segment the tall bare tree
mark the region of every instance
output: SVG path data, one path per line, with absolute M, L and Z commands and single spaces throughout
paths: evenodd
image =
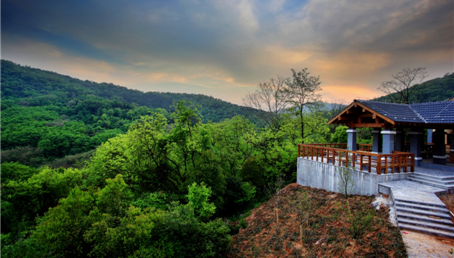
M 260 83 L 258 87 L 255 92 L 249 93 L 247 95 L 243 100 L 243 104 L 248 107 L 252 108 L 254 113 L 258 118 L 263 120 L 272 130 L 277 131 L 279 130 L 283 122 L 283 114 L 289 106 L 288 99 L 288 92 L 284 90 L 285 86 L 288 81 L 288 79 L 279 76 L 276 78 L 271 78 L 269 82 Z
M 301 129 L 301 136 L 304 142 L 304 108 L 308 106 L 314 105 L 320 101 L 320 96 L 317 92 L 321 91 L 319 77 L 311 76 L 306 67 L 302 71 L 298 72 L 291 68 L 293 75 L 292 80 L 287 82 L 287 86 L 285 90 L 289 95 L 287 97 L 287 102 L 291 104 L 295 111 L 295 114 L 300 117 Z
M 387 94 L 388 101 L 395 103 L 401 103 L 408 104 L 418 102 L 420 101 L 419 96 L 415 94 L 421 87 L 421 83 L 427 76 L 426 68 L 422 67 L 416 68 L 404 68 L 403 70 L 392 76 L 393 80 L 382 82 L 380 87 L 377 88 Z

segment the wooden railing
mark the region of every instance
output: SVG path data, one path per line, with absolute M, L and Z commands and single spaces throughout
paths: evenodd
M 347 149 L 347 144 L 345 143 L 322 143 L 318 144 L 309 144 L 315 146 L 326 147 L 342 149 Z M 357 150 L 360 151 L 372 151 L 372 144 L 357 144 Z
M 374 167 L 377 174 L 381 174 L 383 170 L 384 174 L 386 174 L 390 171 L 392 173 L 399 172 L 414 172 L 414 153 L 400 152 L 395 151 L 391 154 L 379 154 L 363 151 L 350 151 L 345 149 L 332 147 L 326 147 L 333 145 L 337 147 L 337 144 L 298 144 L 298 157 L 302 157 L 313 160 L 335 165 L 356 168 L 360 170 L 366 169 L 370 173 Z
M 372 146 L 374 145 L 370 144 L 357 144 L 357 151 L 368 151 L 368 152 L 372 151 Z

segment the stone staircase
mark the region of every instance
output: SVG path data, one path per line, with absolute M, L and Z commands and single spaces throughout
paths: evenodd
M 408 178 L 407 176 L 407 180 L 411 181 L 440 188 L 445 189 L 451 190 L 454 189 L 454 176 L 438 176 L 414 172 Z
M 417 231 L 439 236 L 454 238 L 454 225 L 451 220 L 451 217 L 445 205 L 437 204 L 431 204 L 414 201 L 395 199 L 395 206 L 397 219 L 399 228 L 404 229 Z
M 405 180 L 382 183 L 378 184 L 382 187 L 388 188 L 394 204 L 398 226 L 402 229 L 411 230 L 439 236 L 454 238 L 454 225 L 451 220 L 451 216 L 444 203 L 435 194 L 453 190 L 454 188 L 454 176 L 448 176 L 434 175 L 414 172 Z

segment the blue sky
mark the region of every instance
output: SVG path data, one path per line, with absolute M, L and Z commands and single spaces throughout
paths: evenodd
M 431 79 L 454 71 L 454 2 L 450 0 L 429 0 L 331 1 L 327 0 L 299 1 L 274 0 L 268 1 L 216 1 L 116 1 L 86 0 L 82 1 L 50 0 L 42 1 L 20 0 L 3 0 L 1 12 L 2 30 L 2 58 L 26 65 L 98 82 L 108 82 L 134 89 L 150 91 L 201 93 L 239 104 L 243 97 L 260 83 L 278 75 L 288 77 L 292 74 L 290 69 L 300 70 L 307 67 L 311 74 L 320 76 L 323 100 L 329 102 L 341 100 L 348 103 L 354 98 L 367 99 L 381 95 L 377 87 L 403 68 L 426 67 Z

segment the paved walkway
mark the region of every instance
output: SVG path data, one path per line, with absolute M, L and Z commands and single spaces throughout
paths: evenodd
M 445 189 L 440 188 L 421 184 L 413 182 L 406 180 L 399 181 L 394 181 L 382 183 L 379 184 L 391 188 L 393 196 L 396 199 L 406 201 L 414 201 L 433 204 L 438 204 L 445 205 L 438 197 L 435 193 L 438 192 L 445 191 Z

